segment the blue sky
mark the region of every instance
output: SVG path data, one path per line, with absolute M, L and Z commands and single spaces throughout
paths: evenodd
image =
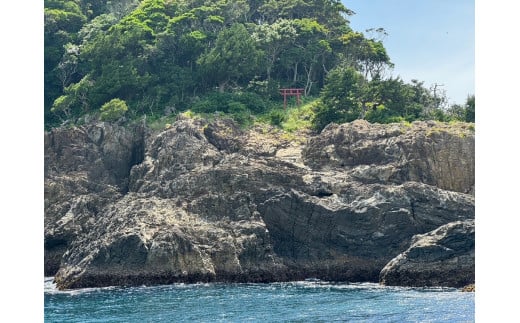
M 475 94 L 475 5 L 474 0 L 342 0 L 343 4 L 348 8 L 354 11 L 356 15 L 350 17 L 350 25 L 352 29 L 363 32 L 369 28 L 384 28 L 389 35 L 383 41 L 391 60 L 395 65 L 392 75 L 401 77 L 404 81 L 408 82 L 412 79 L 423 81 L 426 88 L 436 83 L 445 85 L 440 88 L 445 90 L 450 102 L 455 103 L 464 103 L 468 94 Z

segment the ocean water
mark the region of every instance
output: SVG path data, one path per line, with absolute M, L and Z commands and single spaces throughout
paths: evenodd
M 466 293 L 450 288 L 416 288 L 386 287 L 371 283 L 339 284 L 320 281 L 310 281 L 263 284 L 180 284 L 157 286 L 91 288 L 67 291 L 58 291 L 50 278 L 45 278 L 44 297 L 44 310 L 45 322 L 298 322 L 475 322 L 475 293 Z

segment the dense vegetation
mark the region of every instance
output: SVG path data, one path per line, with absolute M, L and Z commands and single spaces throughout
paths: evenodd
M 474 121 L 474 95 L 465 104 L 448 107 L 444 93 L 428 90 L 419 80 L 406 85 L 400 78 L 385 77 L 393 66 L 381 40 L 385 33 L 382 29 L 367 31 L 370 37 L 349 27 L 348 17 L 354 13 L 337 0 L 63 0 L 45 0 L 45 50 L 45 127 L 60 125 L 65 121 L 76 123 L 92 115 L 108 121 L 133 120 L 146 116 L 151 120 L 189 110 L 195 113 L 227 113 L 242 123 L 252 122 L 253 117 L 279 125 L 287 119 L 278 89 L 282 87 L 304 88 L 305 97 L 315 99 L 310 106 L 310 125 L 318 130 L 330 122 L 346 122 L 359 118 L 382 123 L 404 120 L 428 119 Z

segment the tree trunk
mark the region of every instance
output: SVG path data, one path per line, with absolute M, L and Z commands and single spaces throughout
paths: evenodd
M 293 82 L 294 83 L 298 82 L 297 81 L 298 69 L 298 62 L 296 62 L 294 67 Z
M 305 88 L 305 96 L 308 96 L 312 87 L 313 83 L 311 79 L 312 75 L 312 64 L 311 66 L 308 70 L 306 66 L 305 68 L 307 76 L 307 78 Z
M 226 86 L 228 82 L 227 80 L 225 81 L 224 81 L 220 83 L 219 84 L 218 89 L 219 93 L 224 93 Z

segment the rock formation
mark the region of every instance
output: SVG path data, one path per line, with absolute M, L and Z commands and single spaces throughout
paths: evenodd
M 142 125 L 123 127 L 101 123 L 66 129 L 56 129 L 45 134 L 45 274 L 54 275 L 59 288 L 208 281 L 263 282 L 316 278 L 337 281 L 378 281 L 381 269 L 393 258 L 407 249 L 413 236 L 431 231 L 445 224 L 474 218 L 474 133 L 469 125 L 416 122 L 412 124 L 372 125 L 364 121 L 329 126 L 316 137 L 307 133 L 287 134 L 274 128 L 258 126 L 250 130 L 242 130 L 228 120 L 205 121 L 188 119 L 178 121 L 163 131 L 153 132 Z
M 316 169 L 339 168 L 354 168 L 352 175 L 358 180 L 366 183 L 375 182 L 386 184 L 414 181 L 436 186 L 442 189 L 473 194 L 474 190 L 474 174 L 475 170 L 474 161 L 474 134 L 469 124 L 452 125 L 433 121 L 423 122 L 415 122 L 409 126 L 402 124 L 380 125 L 358 120 L 352 123 L 341 125 L 331 124 L 322 131 L 321 135 L 310 139 L 304 151 L 307 163 Z
M 380 276 L 380 282 L 385 285 L 424 286 L 439 286 L 462 287 L 474 283 L 475 269 L 475 228 L 474 219 L 449 223 L 427 233 L 414 236 L 410 247 L 389 262 L 382 270 Z

